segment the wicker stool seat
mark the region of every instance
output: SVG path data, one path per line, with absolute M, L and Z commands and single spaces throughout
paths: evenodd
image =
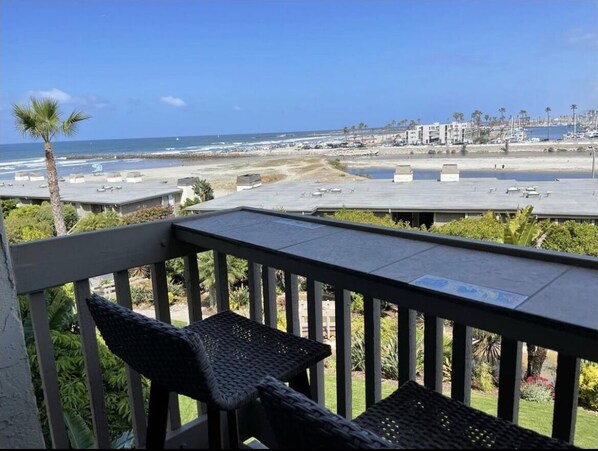
M 93 293 L 87 300 L 88 307 L 109 349 L 139 373 L 151 380 L 150 405 L 148 417 L 147 447 L 164 447 L 169 393 L 173 392 L 185 395 L 208 404 L 208 416 L 210 448 L 221 447 L 219 411 L 227 411 L 229 416 L 229 427 L 231 446 L 237 445 L 236 409 L 257 397 L 257 387 L 261 379 L 267 376 L 290 382 L 293 387 L 305 394 L 310 394 L 306 369 L 331 354 L 330 346 L 316 341 L 292 335 L 255 322 L 229 311 L 222 312 L 183 328 L 177 328 L 169 324 L 144 316 Z
M 302 448 L 307 449 L 330 448 L 358 449 L 369 448 L 409 448 L 428 449 L 433 448 L 456 449 L 488 448 L 493 449 L 518 449 L 575 448 L 571 444 L 545 436 L 482 412 L 411 381 L 405 383 L 391 395 L 370 407 L 353 421 L 349 421 L 329 411 L 277 380 L 266 377 L 259 386 L 260 398 L 279 448 Z

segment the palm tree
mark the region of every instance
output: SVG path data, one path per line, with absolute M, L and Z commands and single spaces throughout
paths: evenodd
M 481 122 L 482 112 L 478 110 L 475 110 L 471 115 L 472 120 L 475 124 L 477 130 L 478 140 L 480 136 L 480 128 Z
M 22 106 L 13 104 L 13 112 L 17 128 L 23 135 L 27 135 L 35 139 L 41 138 L 44 142 L 45 158 L 50 199 L 56 232 L 58 236 L 67 234 L 64 217 L 61 209 L 60 196 L 57 172 L 51 141 L 57 133 L 70 136 L 76 132 L 76 124 L 91 117 L 79 111 L 73 111 L 68 118 L 61 122 L 58 101 L 51 99 L 36 100 L 33 96 L 30 100 L 31 104 Z
M 499 110 L 498 110 L 501 115 L 501 123 L 504 122 L 504 113 L 506 112 L 506 108 L 502 107 L 500 107 Z
M 206 179 L 200 179 L 194 183 L 193 187 L 193 191 L 199 198 L 201 203 L 203 202 L 214 199 L 213 189 L 210 184 Z
M 345 142 L 347 139 L 347 137 L 349 132 L 349 128 L 345 126 L 343 129 L 343 133 L 345 137 Z
M 460 122 L 463 116 L 463 113 L 458 112 L 454 112 L 453 115 L 453 119 L 454 117 L 455 121 Z
M 576 104 L 572 104 L 570 107 L 573 113 L 574 133 L 574 140 L 576 137 L 576 119 L 575 110 L 577 109 L 577 105 Z
M 547 136 L 548 140 L 550 140 L 550 116 L 551 108 L 546 106 L 545 111 L 547 115 L 547 125 L 548 123 Z
M 525 126 L 525 121 L 527 117 L 527 111 L 523 109 L 519 111 L 520 122 L 520 126 L 523 127 Z

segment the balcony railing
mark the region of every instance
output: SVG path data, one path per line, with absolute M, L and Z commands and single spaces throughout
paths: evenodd
M 335 310 L 335 361 L 337 413 L 351 418 L 352 407 L 350 291 L 364 294 L 365 388 L 367 407 L 381 398 L 380 299 L 398 305 L 399 383 L 416 378 L 416 314 L 424 315 L 424 384 L 441 392 L 443 377 L 443 319 L 453 321 L 451 397 L 469 404 L 471 389 L 471 336 L 473 327 L 502 335 L 497 415 L 517 423 L 523 341 L 558 351 L 552 436 L 573 442 L 576 419 L 580 358 L 598 361 L 598 327 L 587 326 L 587 317 L 598 304 L 598 259 L 479 242 L 415 232 L 402 231 L 247 209 L 148 223 L 10 246 L 18 293 L 28 296 L 52 445 L 56 448 L 69 447 L 46 306 L 43 291 L 73 281 L 96 444 L 99 448 L 111 447 L 96 334 L 84 300 L 90 292 L 90 278 L 113 273 L 117 302 L 132 308 L 128 269 L 150 264 L 156 317 L 170 323 L 166 262 L 176 257 L 184 258 L 186 295 L 190 321 L 202 320 L 197 254 L 213 250 L 218 311 L 229 309 L 226 254 L 248 260 L 249 317 L 276 328 L 277 320 L 275 269 L 284 271 L 286 325 L 289 332 L 300 334 L 298 275 L 307 278 L 308 336 L 317 340 L 323 340 L 322 284 L 333 286 Z M 456 295 L 431 291 L 412 283 L 393 279 L 379 272 L 378 257 L 393 239 L 412 246 L 411 255 L 423 254 L 432 247 L 454 253 L 445 258 L 455 258 L 451 273 L 472 280 L 471 267 L 479 256 L 487 258 L 477 263 L 481 275 L 495 270 L 502 287 L 510 285 L 509 272 L 502 273 L 493 259 L 508 258 L 523 272 L 528 265 L 531 273 L 512 280 L 512 292 L 520 292 L 526 281 L 553 273 L 565 295 L 566 310 L 580 316 L 580 324 L 559 324 L 558 319 L 527 309 L 508 309 L 460 298 Z M 280 224 L 297 223 L 297 231 L 326 227 L 345 245 L 315 249 L 297 252 L 269 243 L 275 236 L 262 222 L 250 220 L 253 214 Z M 207 422 L 204 415 L 182 425 L 176 396 L 172 396 L 167 443 L 168 447 L 207 447 Z M 146 417 L 140 375 L 127 369 L 128 394 L 136 446 L 144 447 Z M 258 401 L 238 413 L 241 438 L 256 437 L 267 445 L 271 441 Z M 324 367 L 322 363 L 311 369 L 311 379 L 319 403 L 324 401 Z M 571 292 L 577 270 L 587 283 Z M 539 276 L 537 266 L 545 265 L 547 273 Z M 573 271 L 557 271 L 558 264 Z M 472 258 L 459 259 L 460 252 Z

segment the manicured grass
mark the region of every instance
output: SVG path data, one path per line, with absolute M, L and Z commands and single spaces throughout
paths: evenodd
M 520 425 L 538 432 L 544 435 L 551 436 L 551 431 L 553 408 L 553 403 L 536 403 L 520 399 L 519 421 Z M 598 448 L 598 413 L 578 408 L 575 438 L 575 445 L 584 448 Z M 365 389 L 364 378 L 358 374 L 353 376 L 353 398 L 352 402 L 353 418 L 365 410 Z M 495 394 L 488 394 L 473 390 L 472 395 L 472 406 L 487 413 L 495 416 L 497 411 L 497 398 Z M 336 412 L 336 381 L 333 374 L 325 374 L 325 406 Z M 397 382 L 383 381 L 382 386 L 382 397 L 387 396 L 397 388 Z

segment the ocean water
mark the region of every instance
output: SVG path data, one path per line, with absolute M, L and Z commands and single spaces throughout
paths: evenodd
M 59 176 L 66 176 L 72 173 L 91 174 L 99 168 L 104 172 L 115 172 L 156 167 L 179 166 L 191 155 L 208 153 L 247 152 L 268 148 L 282 148 L 294 143 L 303 143 L 343 138 L 341 131 L 308 131 L 306 132 L 289 132 L 250 134 L 192 136 L 78 141 L 57 141 L 52 143 Z M 0 144 L 0 179 L 13 179 L 16 171 L 41 172 L 45 173 L 45 161 L 42 141 L 32 143 L 10 144 Z
M 64 177 L 72 173 L 115 172 L 160 167 L 181 166 L 189 156 L 208 153 L 247 152 L 269 148 L 283 148 L 293 144 L 333 140 L 345 140 L 342 131 L 304 131 L 302 132 L 286 132 L 251 134 L 217 135 L 103 140 L 71 141 L 60 141 L 52 142 L 59 176 Z M 45 173 L 45 163 L 42 142 L 0 145 L 0 179 L 14 179 L 15 172 L 21 171 Z M 527 132 L 529 138 L 545 139 L 548 135 L 548 127 L 528 127 Z M 550 135 L 552 139 L 558 139 L 569 130 L 566 126 L 551 126 Z

